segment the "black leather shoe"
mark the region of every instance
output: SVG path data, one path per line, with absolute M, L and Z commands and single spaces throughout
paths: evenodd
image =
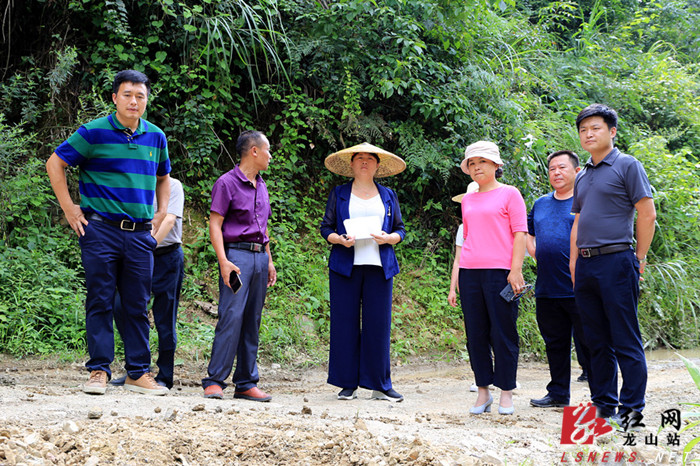
M 578 381 L 576 382 L 587 382 L 588 380 L 588 376 L 586 373 L 582 373 L 576 380 Z
M 618 412 L 609 418 L 610 423 L 617 427 L 617 429 L 625 432 L 630 431 L 638 431 L 646 425 L 642 421 L 644 416 L 640 412 L 627 408 L 620 408 Z
M 540 399 L 531 399 L 530 404 L 535 407 L 542 408 L 562 407 L 569 406 L 568 402 L 557 400 L 548 395 Z

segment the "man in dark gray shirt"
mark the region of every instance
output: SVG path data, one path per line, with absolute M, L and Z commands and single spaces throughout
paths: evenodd
M 612 109 L 602 104 L 593 104 L 582 110 L 577 117 L 576 123 L 582 147 L 591 154 L 591 158 L 576 178 L 572 211 L 575 215 L 571 236 L 570 266 L 576 302 L 581 314 L 585 339 L 591 354 L 591 371 L 589 378 L 592 400 L 598 411 L 598 417 L 608 418 L 626 430 L 641 425 L 647 378 L 647 368 L 637 316 L 637 304 L 639 292 L 639 279 L 646 263 L 646 255 L 653 237 L 656 214 L 650 184 L 643 167 L 639 161 L 614 147 L 614 138 L 617 132 L 617 113 Z M 618 363 L 623 377 L 623 382 L 618 398 L 617 381 L 617 369 Z M 635 210 L 637 214 L 636 227 L 636 247 L 632 247 L 634 240 L 634 220 Z

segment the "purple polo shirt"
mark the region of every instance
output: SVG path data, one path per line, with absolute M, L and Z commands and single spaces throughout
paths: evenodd
M 224 242 L 251 242 L 265 244 L 269 242 L 269 238 L 266 233 L 268 219 L 271 214 L 271 210 L 268 192 L 262 177 L 258 174 L 256 179 L 257 187 L 243 174 L 237 164 L 233 169 L 223 175 L 217 180 L 212 189 L 212 196 L 211 211 L 219 214 L 224 217 L 222 228 Z

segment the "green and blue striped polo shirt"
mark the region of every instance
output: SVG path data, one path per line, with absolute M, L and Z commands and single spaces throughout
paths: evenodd
M 165 134 L 158 127 L 141 118 L 137 130 L 132 135 L 117 119 L 115 114 L 92 121 L 83 125 L 55 150 L 56 154 L 69 165 L 79 167 L 79 186 L 81 198 L 81 209 L 86 213 L 96 213 L 106 218 L 118 221 L 126 219 L 136 222 L 150 221 L 154 214 L 153 206 L 157 177 L 166 175 L 171 171 Z

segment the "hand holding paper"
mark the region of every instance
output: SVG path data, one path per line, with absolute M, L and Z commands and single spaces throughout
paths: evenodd
M 379 235 L 382 233 L 381 226 L 381 218 L 378 216 L 367 216 L 365 217 L 359 217 L 347 219 L 343 222 L 348 235 L 355 237 L 356 240 L 365 239 L 371 239 L 373 234 Z

